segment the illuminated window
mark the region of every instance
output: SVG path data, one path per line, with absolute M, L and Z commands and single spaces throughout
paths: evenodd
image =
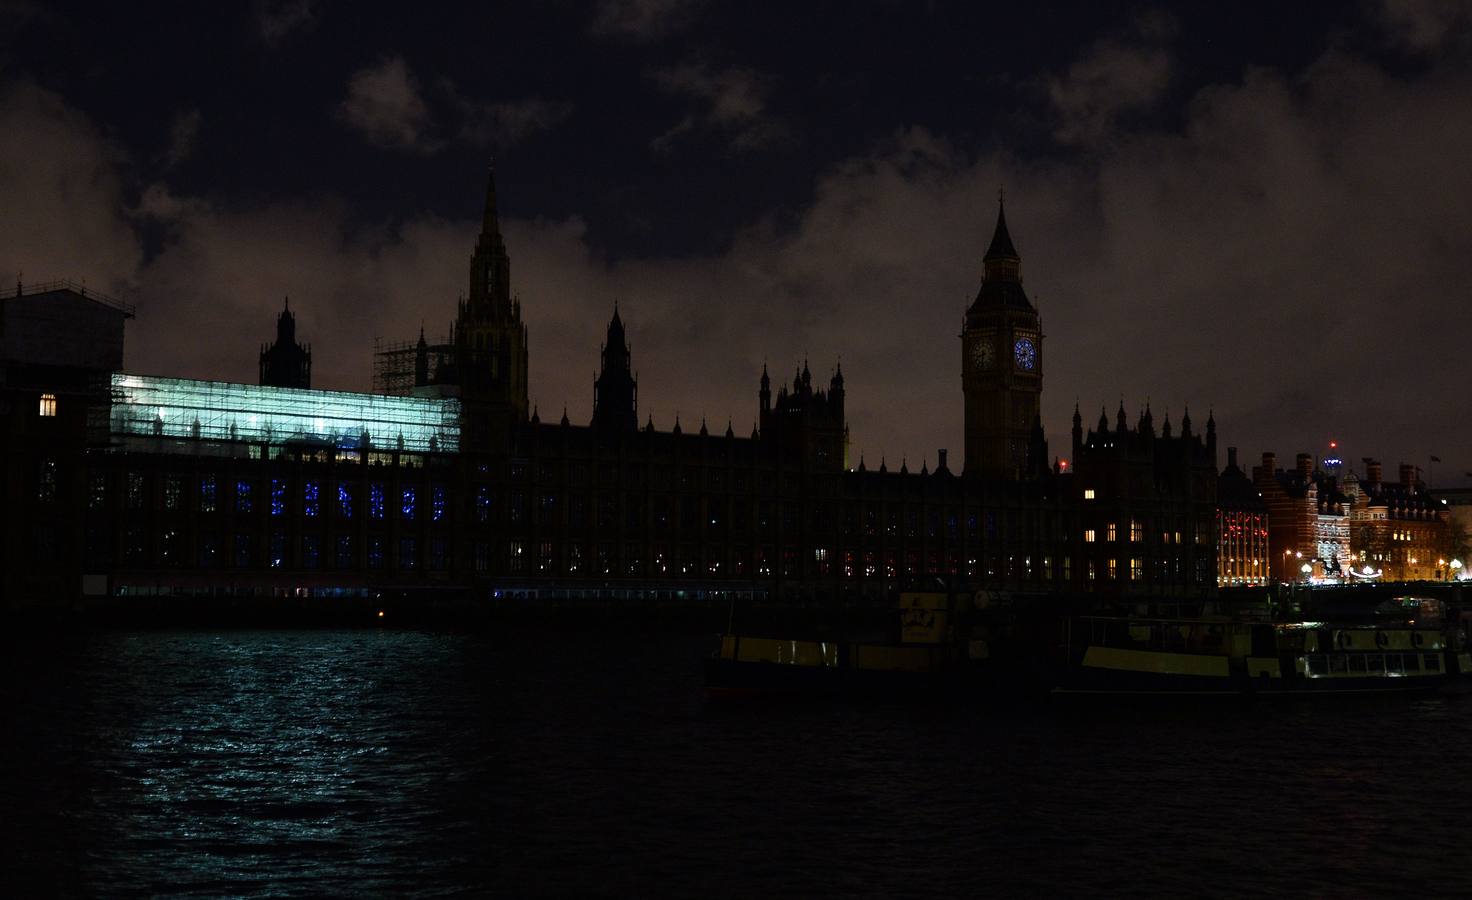
M 337 498 L 338 512 L 341 517 L 347 519 L 352 518 L 354 511 L 354 500 L 352 487 L 345 483 L 338 483 Z
M 1086 529 L 1083 534 L 1083 538 L 1084 542 L 1092 543 L 1096 541 L 1096 529 Z
M 1143 575 L 1143 561 L 1139 558 L 1132 558 L 1130 564 L 1130 576 L 1131 580 L 1140 580 Z
M 354 560 L 353 544 L 351 535 L 337 535 L 336 542 L 335 565 L 338 570 L 348 570 L 353 568 Z
M 1092 500 L 1096 498 L 1095 488 L 1085 488 L 1083 494 L 1083 498 L 1086 500 Z
M 440 522 L 444 520 L 447 506 L 446 491 L 444 485 L 434 485 L 431 490 L 431 517 L 433 522 Z
M 490 521 L 492 506 L 492 498 L 489 486 L 482 485 L 477 488 L 475 500 L 475 513 L 477 523 L 484 524 Z M 579 503 L 577 509 L 581 514 L 581 504 Z
M 238 480 L 235 486 L 235 508 L 237 513 L 250 513 L 252 510 L 252 485 L 250 481 L 244 480 Z
M 1143 527 L 1142 523 L 1136 520 L 1131 520 L 1130 531 L 1130 540 L 1133 542 L 1139 542 L 1143 541 Z
M 310 517 L 316 517 L 320 511 L 320 484 L 315 480 L 308 480 L 303 483 L 303 515 Z
M 1097 570 L 1095 560 L 1088 560 L 1087 565 L 1087 580 L 1091 582 L 1096 580 Z
M 1106 541 L 1113 542 L 1117 540 L 1117 524 L 1112 522 L 1107 524 Z
M 382 520 L 385 516 L 385 491 L 383 483 L 370 483 L 369 501 L 370 518 Z
M 106 502 L 106 477 L 101 474 L 94 474 L 91 479 L 91 487 L 88 504 L 89 509 L 103 509 Z
M 286 535 L 282 532 L 272 532 L 270 539 L 270 566 L 274 568 L 284 568 L 286 552 Z
M 57 413 L 57 400 L 56 395 L 49 393 L 43 393 L 40 397 L 38 414 L 42 417 L 55 417 Z
M 127 477 L 127 488 L 126 493 L 127 505 L 129 509 L 141 509 L 143 505 L 143 492 L 144 484 L 143 475 L 138 472 L 128 472 Z
M 167 474 L 164 479 L 163 500 L 164 510 L 175 510 L 179 509 L 182 492 L 182 478 L 176 474 Z
M 401 498 L 401 513 L 403 518 L 407 520 L 414 520 L 416 513 L 417 498 L 415 488 L 411 486 L 402 487 Z
M 286 509 L 286 485 L 283 479 L 271 479 L 271 497 L 270 514 L 274 517 L 284 516 Z
M 214 513 L 217 507 L 217 484 L 215 475 L 206 475 L 201 478 L 199 488 L 199 510 L 204 513 Z
M 157 427 L 177 436 L 193 432 L 200 439 L 278 445 L 295 440 L 329 440 L 336 445 L 364 444 L 379 448 L 395 447 L 414 452 L 454 452 L 459 448 L 459 400 L 392 396 L 331 391 L 305 391 L 275 387 L 154 377 L 117 373 L 112 375 L 113 402 L 111 421 L 114 433 L 151 435 Z

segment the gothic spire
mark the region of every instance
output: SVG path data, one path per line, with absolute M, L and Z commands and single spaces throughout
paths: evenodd
M 483 233 L 495 233 L 499 232 L 494 160 L 492 160 L 489 169 L 483 216 Z
M 982 284 L 977 296 L 968 312 L 968 319 L 982 307 L 993 306 L 1006 306 L 1036 312 L 1022 287 L 1020 272 L 1021 260 L 1011 238 L 1005 216 L 1005 211 L 999 192 L 998 214 L 993 237 L 983 259 L 983 275 Z
M 984 259 L 985 261 L 1002 260 L 1021 261 L 1014 246 L 1006 223 L 1003 192 L 999 189 L 998 198 L 998 215 L 993 237 Z

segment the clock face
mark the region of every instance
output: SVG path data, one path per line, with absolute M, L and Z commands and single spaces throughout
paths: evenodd
M 996 360 L 995 343 L 989 338 L 981 338 L 972 345 L 972 355 L 975 366 L 982 370 L 989 370 L 993 368 Z
M 1021 338 L 1016 341 L 1014 349 L 1014 356 L 1017 367 L 1025 371 L 1031 371 L 1035 368 L 1037 360 L 1037 353 L 1035 343 L 1029 338 Z

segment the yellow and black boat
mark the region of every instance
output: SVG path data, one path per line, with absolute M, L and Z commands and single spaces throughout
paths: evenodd
M 1075 693 L 1348 693 L 1438 690 L 1472 672 L 1472 658 L 1463 647 L 1454 647 L 1445 628 L 1433 626 L 1369 624 L 1341 625 L 1317 622 L 1285 623 L 1240 622 L 1225 618 L 1157 619 L 1079 615 L 1063 621 L 1061 670 L 1057 672 L 1055 691 Z
M 940 592 L 906 592 L 899 595 L 899 631 L 897 640 L 807 639 L 729 632 L 721 636 L 718 651 L 706 663 L 706 691 L 712 697 L 764 694 L 844 693 L 854 691 L 922 691 L 967 675 L 971 662 L 987 657 L 986 641 L 970 637 L 968 629 L 958 626 L 957 617 L 965 612 L 970 596 Z

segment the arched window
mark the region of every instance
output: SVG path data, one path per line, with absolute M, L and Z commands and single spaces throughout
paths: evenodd
M 39 415 L 43 417 L 55 417 L 57 413 L 57 399 L 56 395 L 49 393 L 44 393 L 40 396 L 39 405 Z

